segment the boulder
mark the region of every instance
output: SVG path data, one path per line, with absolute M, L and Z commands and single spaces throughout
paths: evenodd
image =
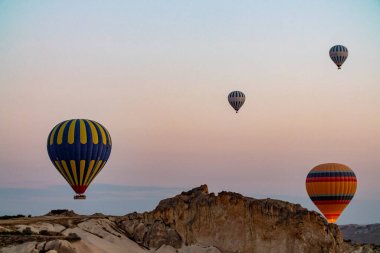
M 49 252 L 50 251 L 55 251 L 59 253 L 76 253 L 76 250 L 74 246 L 69 242 L 65 240 L 54 240 L 46 243 L 45 247 L 44 245 L 44 250 Z

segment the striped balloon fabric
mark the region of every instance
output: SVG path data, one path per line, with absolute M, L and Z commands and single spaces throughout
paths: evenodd
M 50 159 L 58 171 L 65 179 L 77 194 L 82 195 L 86 190 L 89 185 L 102 169 L 105 165 L 110 155 L 112 146 L 111 138 L 106 128 L 94 121 L 82 119 L 72 119 L 60 123 L 53 128 L 48 137 L 47 144 L 47 148 Z M 82 197 L 85 198 L 84 194 Z
M 335 45 L 330 49 L 329 54 L 331 59 L 338 67 L 338 69 L 341 69 L 342 64 L 344 63 L 348 56 L 348 49 L 345 47 L 341 45 Z
M 245 96 L 243 92 L 239 91 L 232 91 L 228 96 L 228 100 L 231 106 L 235 109 L 236 113 L 237 113 L 244 103 L 245 101 Z
M 327 163 L 316 166 L 312 169 L 307 176 L 306 181 L 306 189 L 309 196 L 313 202 L 323 214 L 330 223 L 336 222 L 340 215 L 350 202 L 356 192 L 357 184 L 357 180 L 353 171 L 346 165 L 335 163 Z

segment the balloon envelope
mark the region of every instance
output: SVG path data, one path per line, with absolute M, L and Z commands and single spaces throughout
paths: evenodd
M 342 45 L 335 45 L 330 49 L 329 54 L 331 59 L 338 67 L 338 69 L 341 69 L 342 64 L 344 63 L 348 56 L 348 49 Z
M 334 223 L 339 217 L 350 202 L 356 192 L 357 184 L 357 180 L 353 171 L 346 165 L 335 163 L 327 163 L 316 166 L 312 169 L 307 176 L 306 181 L 306 189 L 309 196 L 313 202 L 323 214 L 329 222 Z
M 237 113 L 244 103 L 245 101 L 245 96 L 243 92 L 239 91 L 232 91 L 228 96 L 228 100 L 231 106 L 235 109 L 236 113 Z
M 55 167 L 77 194 L 83 194 L 89 185 L 102 169 L 110 156 L 112 145 L 111 137 L 105 127 L 95 121 L 82 119 L 72 119 L 60 123 L 53 128 L 48 137 L 47 144 L 47 149 L 49 157 Z

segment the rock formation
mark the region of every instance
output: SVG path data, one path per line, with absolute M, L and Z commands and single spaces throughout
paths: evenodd
M 84 216 L 75 215 L 61 216 L 49 216 L 35 217 L 28 219 L 0 221 L 0 253 L 44 253 L 48 252 L 67 253 L 125 252 L 132 253 L 272 253 L 359 253 L 380 252 L 380 249 L 370 245 L 355 245 L 344 242 L 338 226 L 329 223 L 318 213 L 309 211 L 299 205 L 277 200 L 248 198 L 236 193 L 228 192 L 222 192 L 217 195 L 208 192 L 207 186 L 203 185 L 190 191 L 182 193 L 172 198 L 162 200 L 152 212 L 134 213 L 121 217 L 116 217 L 100 215 Z
M 76 214 L 73 210 L 63 209 L 55 209 L 57 210 L 52 210 L 44 216 L 56 216 L 71 217 L 78 216 L 78 214 Z
M 190 245 L 197 244 L 217 247 L 221 252 L 228 253 L 238 252 L 245 253 L 257 252 L 296 253 L 300 252 L 319 253 L 324 252 L 328 253 L 342 252 L 343 239 L 336 225 L 327 223 L 318 213 L 309 211 L 299 205 L 281 201 L 268 199 L 260 200 L 244 197 L 240 194 L 228 192 L 222 192 L 217 195 L 209 194 L 207 186 L 203 185 L 188 192 L 184 192 L 172 198 L 161 201 L 154 211 L 141 214 L 130 214 L 120 220 L 120 226 L 127 232 L 128 236 L 141 245 L 148 248 L 158 248 L 162 245 L 169 245 L 175 248 L 179 248 L 183 245 Z

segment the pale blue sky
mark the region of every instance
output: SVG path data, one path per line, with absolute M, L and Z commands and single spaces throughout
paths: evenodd
M 113 150 L 107 165 L 90 188 L 95 195 L 98 185 L 109 185 L 189 189 L 207 182 L 211 191 L 232 190 L 252 196 L 278 196 L 301 203 L 309 208 L 313 207 L 306 194 L 304 181 L 308 170 L 322 162 L 344 162 L 354 170 L 359 180 L 358 193 L 339 221 L 343 223 L 366 223 L 380 221 L 380 216 L 370 211 L 379 209 L 380 145 L 380 77 L 379 70 L 380 48 L 380 1 L 127 1 L 0 1 L 0 140 L 0 188 L 44 189 L 66 184 L 48 160 L 45 144 L 47 136 L 52 127 L 63 120 L 73 118 L 90 118 L 103 124 L 113 137 Z M 329 58 L 328 51 L 335 44 L 344 44 L 351 54 L 339 72 Z M 247 95 L 247 101 L 237 116 L 228 105 L 226 95 L 237 88 Z M 369 211 L 365 217 L 358 216 L 359 208 Z M 20 211 L 30 208 L 17 201 Z M 108 212 L 122 213 L 121 206 Z M 12 212 L 0 205 L 0 213 Z M 88 200 L 88 210 L 96 209 Z M 136 203 L 136 210 L 147 206 Z

